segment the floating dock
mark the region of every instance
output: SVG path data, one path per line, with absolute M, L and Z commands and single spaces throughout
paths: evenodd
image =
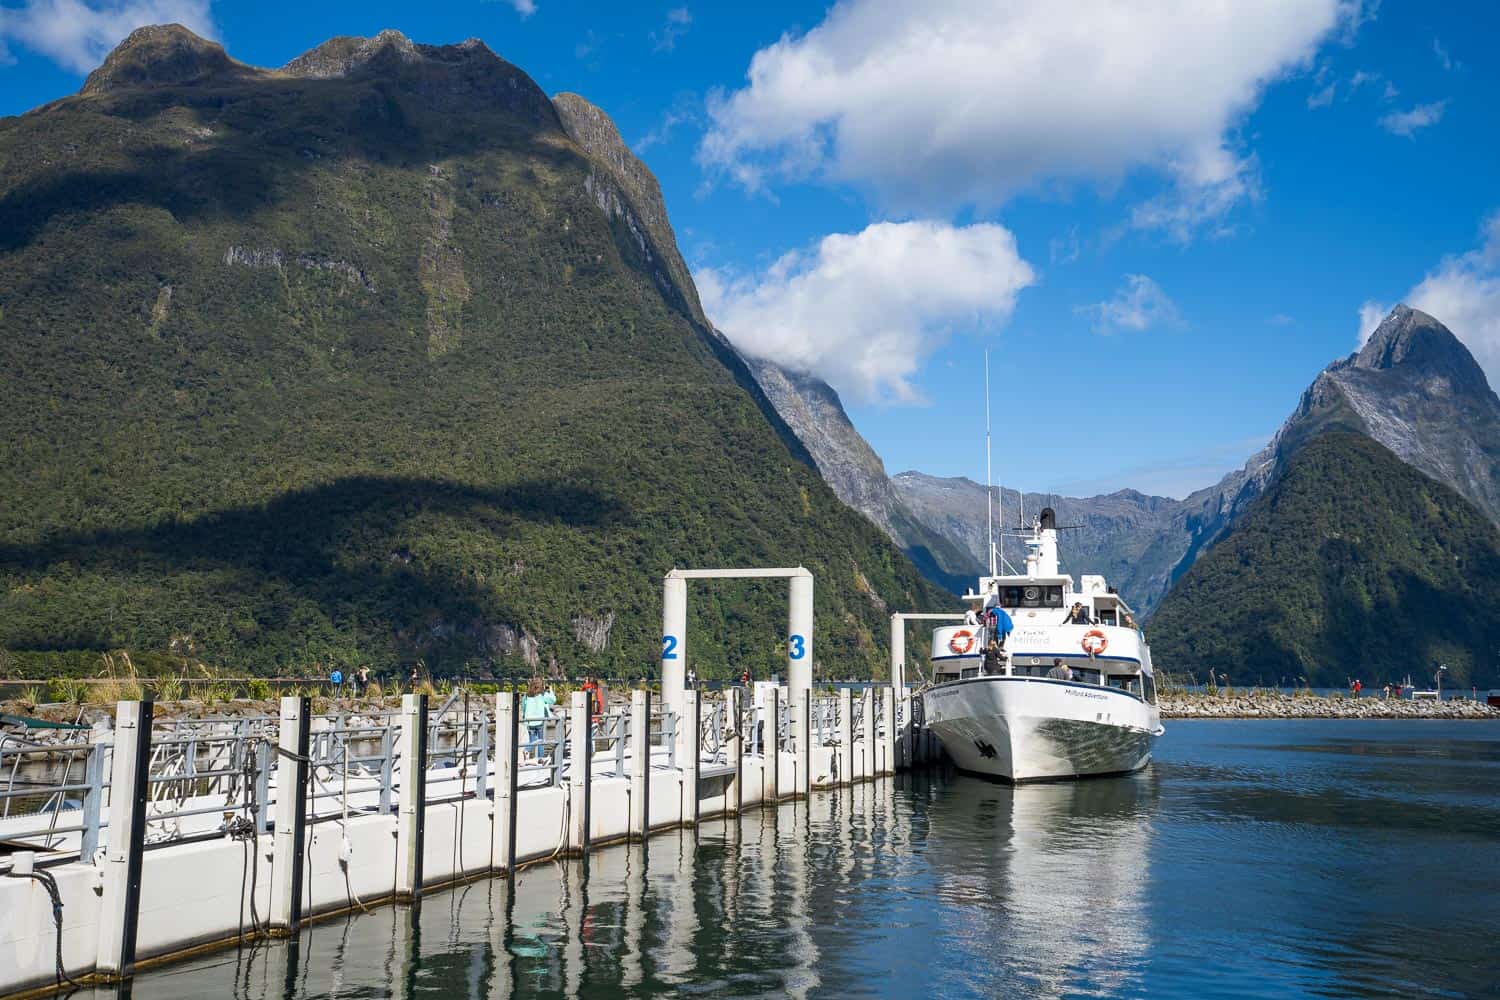
M 47 770 L 46 782 L 10 784 L 0 803 L 0 996 L 41 994 L 72 981 L 116 982 L 138 969 L 262 935 L 294 935 L 308 921 L 388 902 L 414 902 L 436 887 L 511 873 L 528 863 L 570 855 L 892 773 L 937 754 L 931 735 L 913 723 L 913 700 L 889 685 L 824 698 L 765 684 L 712 698 L 684 689 L 677 709 L 640 690 L 614 714 L 592 717 L 582 691 L 536 732 L 520 720 L 516 694 L 449 702 L 433 714 L 426 695 L 406 695 L 398 712 L 314 714 L 308 698 L 282 698 L 279 716 L 159 721 L 150 702 L 120 702 L 113 730 L 94 730 L 86 742 L 44 746 L 0 745 L 0 774 Z

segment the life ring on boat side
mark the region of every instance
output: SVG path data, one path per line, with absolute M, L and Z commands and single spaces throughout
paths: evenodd
M 975 638 L 972 632 L 965 630 L 961 630 L 950 636 L 949 647 L 954 654 L 963 655 L 971 651 L 975 643 Z
M 1084 651 L 1091 656 L 1095 656 L 1104 652 L 1108 644 L 1107 638 L 1101 630 L 1092 629 L 1085 633 L 1081 640 L 1081 646 Z

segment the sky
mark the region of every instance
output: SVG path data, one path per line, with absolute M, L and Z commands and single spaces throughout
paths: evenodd
M 241 62 L 276 67 L 333 35 L 370 35 L 390 27 L 428 44 L 478 37 L 552 93 L 576 91 L 605 110 L 661 182 L 671 220 L 710 317 L 741 349 L 827 378 L 892 473 L 909 469 L 984 480 L 985 351 L 989 351 L 996 479 L 1013 487 L 1087 496 L 1126 487 L 1176 497 L 1213 482 L 1265 444 L 1322 366 L 1353 351 L 1391 305 L 1404 300 L 1450 325 L 1495 380 L 1500 377 L 1500 86 L 1500 5 L 1359 0 L 1165 0 L 1143 3 L 1120 0 L 850 0 L 837 4 L 582 3 L 569 0 L 448 0 L 434 4 L 179 0 L 0 0 L 0 114 L 16 114 L 74 91 L 114 44 L 138 24 L 177 21 L 219 41 Z

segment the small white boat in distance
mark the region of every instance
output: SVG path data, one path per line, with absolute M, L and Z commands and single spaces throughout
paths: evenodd
M 922 697 L 927 722 L 959 769 L 1012 782 L 1065 779 L 1132 772 L 1148 764 L 1154 740 L 1162 731 L 1149 649 L 1124 600 L 1099 576 L 1083 575 L 1076 590 L 1071 576 L 1059 572 L 1055 513 L 1045 507 L 1024 538 L 1028 550 L 1025 575 L 993 575 L 979 579 L 979 591 L 964 596 L 979 611 L 995 605 L 1006 610 L 1015 626 L 1004 643 L 984 625 L 943 626 L 933 631 L 932 660 L 935 678 Z M 1073 604 L 1081 604 L 1088 620 L 1081 624 L 1070 621 Z

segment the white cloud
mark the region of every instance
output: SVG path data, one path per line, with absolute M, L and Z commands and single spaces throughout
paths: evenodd
M 536 13 L 537 9 L 535 0 L 505 0 L 509 5 L 514 8 L 523 19 L 527 18 Z
M 1481 229 L 1480 245 L 1467 253 L 1446 257 L 1402 298 L 1407 304 L 1431 315 L 1449 328 L 1468 348 L 1484 370 L 1492 385 L 1500 384 L 1500 211 L 1486 219 Z M 1371 301 L 1363 304 L 1359 312 L 1359 344 L 1363 345 L 1390 307 Z
M 1444 71 L 1452 71 L 1456 64 L 1439 39 L 1434 38 L 1433 43 L 1433 51 Z
M 710 97 L 711 128 L 699 150 L 703 165 L 753 190 L 781 177 L 815 177 L 869 187 L 892 209 L 921 213 L 998 205 L 1021 190 L 1061 181 L 1112 184 L 1134 171 L 1148 170 L 1169 180 L 1174 191 L 1132 224 L 1176 228 L 1212 221 L 1254 190 L 1253 159 L 1236 150 L 1235 131 L 1271 82 L 1306 66 L 1317 49 L 1368 8 L 1335 0 L 1242 0 L 1230 3 L 1023 0 L 937 0 L 919 5 L 902 0 L 843 0 L 810 32 L 785 36 L 754 54 L 743 89 Z
M 692 22 L 691 12 L 685 7 L 678 7 L 669 10 L 666 15 L 665 23 L 659 31 L 653 31 L 650 35 L 654 51 L 674 51 L 677 42 L 688 30 Z
M 1386 130 L 1396 135 L 1411 138 L 1419 130 L 1436 124 L 1442 120 L 1448 102 L 1443 100 L 1426 104 L 1418 105 L 1407 111 L 1390 113 L 1380 118 L 1378 123 Z
M 1314 109 L 1330 106 L 1333 102 L 1335 94 L 1335 83 L 1329 83 L 1320 90 L 1310 95 L 1307 99 L 1307 108 Z
M 1132 274 L 1126 276 L 1125 282 L 1110 299 L 1097 303 L 1075 307 L 1075 313 L 1091 316 L 1094 330 L 1099 333 L 1110 334 L 1124 330 L 1143 331 L 1154 327 L 1179 325 L 1181 321 L 1179 309 L 1155 281 L 1146 275 Z
M 0 56 L 6 52 L 7 44 L 25 47 L 76 73 L 86 73 L 97 67 L 114 47 L 135 29 L 146 25 L 179 23 L 205 38 L 217 38 L 217 29 L 211 15 L 208 0 L 53 0 L 30 0 L 18 8 L 0 8 Z
M 910 380 L 925 358 L 958 327 L 993 326 L 1009 319 L 1019 292 L 1036 281 L 1032 268 L 1019 256 L 1013 235 L 1001 226 L 987 223 L 958 227 L 930 221 L 873 224 L 857 234 L 830 234 L 808 251 L 787 253 L 761 274 L 745 275 L 714 268 L 697 268 L 695 278 L 706 313 L 740 350 L 794 369 L 815 373 L 851 397 L 865 401 L 916 402 L 922 397 Z

